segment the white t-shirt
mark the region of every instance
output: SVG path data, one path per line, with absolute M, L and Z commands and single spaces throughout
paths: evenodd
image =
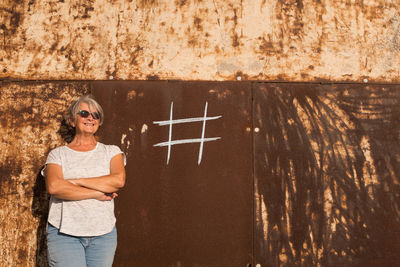
M 114 201 L 101 201 L 94 199 L 88 199 L 75 201 L 63 200 L 51 196 L 50 203 L 48 222 L 65 234 L 76 236 L 99 236 L 111 232 L 115 224 L 114 205 Z M 92 150 L 84 152 L 76 151 L 66 146 L 59 147 L 52 150 L 47 157 L 46 164 L 52 163 L 60 165 L 62 168 L 64 179 L 85 178 L 102 176 L 110 174 L 110 161 L 116 155 L 122 153 L 124 156 L 124 164 L 126 164 L 126 157 L 119 147 L 112 145 L 105 145 L 98 142 L 95 148 Z M 43 168 L 42 174 L 45 172 Z

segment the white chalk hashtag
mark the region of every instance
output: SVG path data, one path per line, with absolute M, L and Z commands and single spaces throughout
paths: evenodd
M 207 120 L 215 120 L 221 118 L 222 116 L 207 117 L 208 102 L 205 103 L 204 116 L 200 117 L 181 119 L 173 120 L 173 102 L 171 102 L 170 113 L 170 119 L 163 121 L 156 121 L 152 122 L 161 126 L 169 125 L 169 139 L 167 142 L 163 142 L 152 145 L 155 146 L 168 146 L 167 163 L 168 165 L 169 161 L 171 152 L 171 146 L 179 144 L 196 143 L 200 143 L 198 158 L 198 166 L 201 163 L 203 150 L 204 142 L 214 141 L 222 138 L 220 137 L 205 138 L 205 126 Z M 198 122 L 200 121 L 204 122 L 203 123 L 201 137 L 202 138 L 186 139 L 172 140 L 172 125 L 174 124 L 187 123 Z

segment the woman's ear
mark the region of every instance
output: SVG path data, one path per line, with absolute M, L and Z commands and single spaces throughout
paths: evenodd
M 69 124 L 73 127 L 75 127 L 75 121 L 71 118 L 69 118 Z

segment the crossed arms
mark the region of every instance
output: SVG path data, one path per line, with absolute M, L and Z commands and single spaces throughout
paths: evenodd
M 64 179 L 61 166 L 57 164 L 47 164 L 45 171 L 46 186 L 47 192 L 57 198 L 65 200 L 72 200 L 95 199 L 104 201 L 113 199 L 117 196 L 116 192 L 124 186 L 126 178 L 124 163 L 122 154 L 117 154 L 111 159 L 110 166 L 110 174 L 104 176 L 88 178 L 79 178 L 67 180 Z

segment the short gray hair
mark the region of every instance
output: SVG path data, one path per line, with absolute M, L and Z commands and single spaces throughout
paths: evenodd
M 99 125 L 102 125 L 104 118 L 104 114 L 103 110 L 100 105 L 94 98 L 92 95 L 84 95 L 73 101 L 68 109 L 68 111 L 66 115 L 65 116 L 65 120 L 67 124 L 71 127 L 72 127 L 70 123 L 70 119 L 75 122 L 76 121 L 76 117 L 79 111 L 79 108 L 81 103 L 85 103 L 89 105 L 89 107 L 92 111 L 95 110 L 100 114 L 99 123 Z

